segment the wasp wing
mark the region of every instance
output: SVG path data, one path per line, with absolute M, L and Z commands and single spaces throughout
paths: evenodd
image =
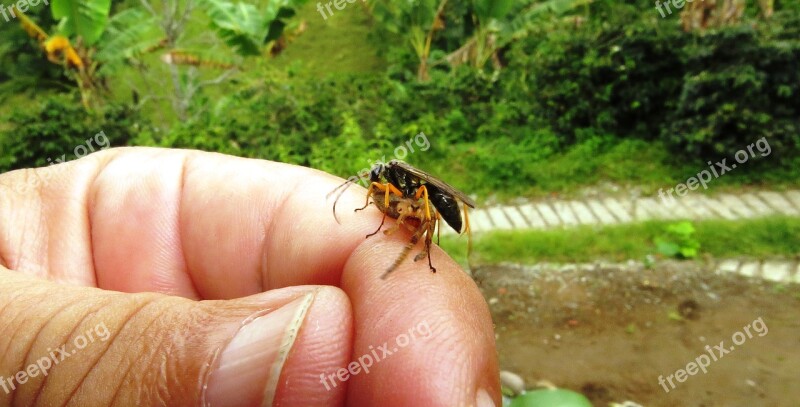
M 476 204 L 473 200 L 460 191 L 434 176 L 412 166 L 402 161 L 396 160 L 391 160 L 388 164 L 391 166 L 397 166 L 411 174 L 433 185 L 439 189 L 454 196 L 468 206 L 475 209 Z

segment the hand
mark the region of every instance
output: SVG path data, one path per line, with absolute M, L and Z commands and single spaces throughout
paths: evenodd
M 474 282 L 438 247 L 432 247 L 432 260 L 438 272 L 430 273 L 427 262 L 408 259 L 384 281 L 378 278 L 408 243 L 408 232 L 364 238 L 380 224 L 381 214 L 375 209 L 352 213 L 366 201 L 363 189 L 351 188 L 338 201 L 339 225 L 331 212 L 333 201 L 325 196 L 343 180 L 318 171 L 292 165 L 192 151 L 128 148 L 107 150 L 75 161 L 42 169 L 13 171 L 0 177 L 0 405 L 239 405 L 468 406 L 500 405 L 500 388 L 492 322 L 486 305 Z

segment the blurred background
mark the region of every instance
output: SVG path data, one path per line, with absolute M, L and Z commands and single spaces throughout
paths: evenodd
M 466 238 L 449 231 L 440 243 L 475 278 L 493 313 L 507 400 L 517 406 L 641 405 L 646 406 L 797 406 L 800 353 L 800 115 L 800 0 L 609 0 L 483 1 L 479 0 L 367 1 L 101 0 L 0 0 L 0 172 L 72 160 L 102 148 L 140 145 L 198 149 L 304 165 L 348 177 L 378 161 L 401 158 L 462 190 L 480 203 L 471 214 L 474 248 L 468 255 Z M 673 375 L 722 340 L 729 344 L 746 327 L 765 326 L 703 371 L 664 384 L 658 378 Z

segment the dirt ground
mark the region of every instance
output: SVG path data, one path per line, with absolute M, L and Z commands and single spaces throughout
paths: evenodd
M 629 400 L 647 407 L 656 406 L 800 406 L 800 285 L 769 282 L 732 275 L 716 275 L 700 262 L 660 262 L 650 270 L 639 265 L 575 267 L 539 266 L 525 268 L 517 266 L 484 266 L 473 269 L 473 275 L 490 305 L 494 321 L 501 367 L 522 376 L 528 388 L 541 379 L 586 394 L 596 407 Z M 691 362 L 708 364 L 705 374 L 698 366 L 686 367 Z M 675 372 L 689 368 L 692 375 Z M 664 376 L 664 385 L 659 384 L 659 376 Z M 666 380 L 671 374 L 674 387 Z M 718 348 L 722 340 L 725 353 Z

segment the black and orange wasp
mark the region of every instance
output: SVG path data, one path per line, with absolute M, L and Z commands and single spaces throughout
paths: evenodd
M 371 199 L 373 203 L 383 214 L 383 218 L 378 229 L 366 237 L 374 236 L 383 227 L 386 217 L 397 219 L 395 227 L 385 230 L 385 235 L 393 232 L 405 225 L 413 234 L 411 240 L 398 258 L 385 272 L 380 278 L 384 278 L 396 268 L 408 254 L 412 247 L 424 236 L 426 248 L 413 260 L 418 261 L 427 254 L 430 269 L 435 272 L 430 256 L 430 249 L 433 233 L 439 231 L 439 224 L 442 219 L 458 233 L 470 233 L 467 207 L 475 208 L 476 204 L 472 199 L 448 184 L 432 175 L 399 160 L 392 160 L 387 163 L 377 163 L 366 173 L 358 175 L 362 178 L 369 177 L 370 183 L 367 193 L 367 203 L 354 211 L 364 210 L 369 204 Z M 353 177 L 335 189 L 331 194 L 341 189 L 334 202 L 333 213 L 336 220 L 336 203 L 347 188 L 359 178 Z M 463 219 L 462 210 L 458 203 L 463 203 Z

